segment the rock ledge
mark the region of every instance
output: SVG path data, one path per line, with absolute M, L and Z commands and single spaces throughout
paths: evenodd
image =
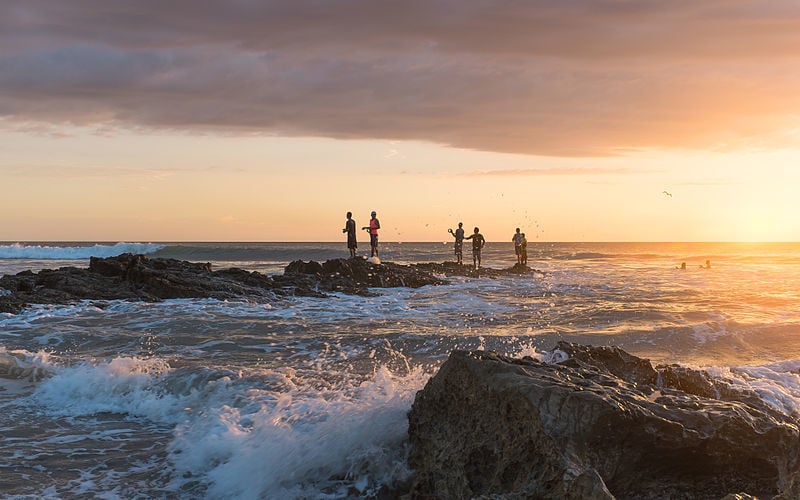
M 412 498 L 628 498 L 632 499 L 681 498 L 741 498 L 799 498 L 800 445 L 797 420 L 770 407 L 753 394 L 738 392 L 724 381 L 711 378 L 707 373 L 674 366 L 654 366 L 615 347 L 594 347 L 560 343 L 553 352 L 566 359 L 555 364 L 529 359 L 512 359 L 489 352 L 455 351 L 417 395 L 409 415 L 410 465 L 417 471 Z

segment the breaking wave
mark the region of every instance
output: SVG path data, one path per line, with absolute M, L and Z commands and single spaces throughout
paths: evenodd
M 88 259 L 92 257 L 111 257 L 125 253 L 152 254 L 162 249 L 164 245 L 148 243 L 131 243 L 122 242 L 113 244 L 102 244 L 66 246 L 32 245 L 17 243 L 6 245 L 0 245 L 0 259 L 32 259 L 55 260 L 73 260 Z

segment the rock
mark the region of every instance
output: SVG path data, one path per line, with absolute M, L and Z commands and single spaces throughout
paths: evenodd
M 799 498 L 800 444 L 797 421 L 747 394 L 738 395 L 731 386 L 702 372 L 670 367 L 653 368 L 650 363 L 616 348 L 583 346 L 561 343 L 556 348 L 571 356 L 559 363 L 545 363 L 530 359 L 512 359 L 488 352 L 455 351 L 417 395 L 409 415 L 410 465 L 417 473 L 411 497 L 452 498 L 496 497 L 509 498 L 719 498 L 736 491 L 740 498 L 761 497 Z M 720 387 L 721 400 L 709 387 Z M 690 393 L 679 388 L 690 386 L 699 389 Z
M 53 270 L 43 270 L 38 273 L 26 271 L 13 276 L 7 275 L 0 277 L 0 289 L 6 290 L 0 295 L 0 312 L 16 313 L 31 304 L 60 304 L 83 300 L 129 300 L 156 301 L 179 298 L 201 298 L 259 300 L 268 300 L 277 296 L 327 297 L 327 292 L 337 291 L 346 293 L 370 295 L 369 287 L 414 287 L 443 284 L 447 282 L 430 273 L 413 267 L 389 263 L 378 265 L 369 264 L 363 259 L 335 259 L 324 263 L 295 261 L 288 265 L 283 276 L 268 276 L 235 268 L 212 271 L 211 263 L 196 263 L 171 259 L 151 259 L 142 255 L 124 254 L 115 257 L 103 258 L 91 258 L 88 270 L 69 267 Z
M 649 361 L 631 355 L 616 346 L 603 346 L 595 347 L 563 342 L 558 342 L 554 350 L 561 351 L 567 355 L 568 359 L 562 362 L 561 365 L 585 370 L 590 366 L 610 373 L 617 377 L 634 384 L 644 386 L 655 384 L 658 378 L 658 374 Z
M 127 267 L 130 261 L 125 259 L 111 258 L 106 258 L 90 257 L 89 271 L 108 277 L 124 276 L 127 270 Z
M 539 274 L 544 275 L 543 271 L 531 268 L 522 264 L 516 264 L 510 268 L 502 269 L 495 269 L 487 267 L 483 267 L 476 269 L 470 264 L 459 264 L 455 262 L 446 262 L 442 263 L 422 263 L 412 264 L 411 267 L 432 273 L 441 274 L 447 276 L 460 276 L 478 278 L 484 277 L 493 278 Z
M 290 263 L 285 269 L 284 274 L 322 274 L 323 270 L 322 265 L 317 262 L 313 261 L 306 262 L 299 260 Z
M 416 288 L 429 285 L 447 285 L 447 281 L 438 278 L 428 271 L 412 265 L 406 266 L 388 262 L 380 264 L 372 264 L 367 259 L 357 258 L 337 259 L 329 260 L 322 264 L 312 262 L 294 261 L 285 268 L 285 275 L 302 274 L 316 276 L 321 289 L 328 291 L 343 291 L 351 293 L 359 293 L 369 287 L 385 288 L 400 287 Z

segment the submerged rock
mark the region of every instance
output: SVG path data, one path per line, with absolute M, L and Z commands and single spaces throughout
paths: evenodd
M 722 380 L 716 380 L 704 372 L 674 366 L 658 367 L 616 348 L 559 343 L 554 352 L 561 355 L 561 363 L 544 363 L 530 358 L 512 359 L 489 352 L 454 351 L 438 372 L 417 395 L 409 416 L 410 464 L 417 472 L 411 496 L 425 498 L 466 498 L 498 496 L 504 498 L 717 498 L 732 494 L 731 498 L 799 498 L 800 444 L 797 420 L 772 408 L 752 394 L 738 392 Z

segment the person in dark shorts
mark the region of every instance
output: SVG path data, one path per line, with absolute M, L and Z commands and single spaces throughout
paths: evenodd
M 523 264 L 522 253 L 522 241 L 524 237 L 520 231 L 519 226 L 512 238 L 512 242 L 514 243 L 515 252 L 517 259 L 517 264 Z
M 481 266 L 481 252 L 485 244 L 485 238 L 480 233 L 478 227 L 475 227 L 473 234 L 464 239 L 471 239 L 473 247 L 472 249 L 473 257 L 473 264 L 476 270 Z
M 356 224 L 352 217 L 352 213 L 348 211 L 346 215 L 346 223 L 345 228 L 342 229 L 342 232 L 347 234 L 347 245 L 350 252 L 350 258 L 356 257 L 357 244 L 356 231 Z
M 380 229 L 380 225 L 379 221 L 376 216 L 376 211 L 371 211 L 371 217 L 369 226 L 362 227 L 363 230 L 367 230 L 370 235 L 371 253 L 371 257 L 378 257 L 378 229 Z
M 455 232 L 451 229 L 447 229 L 449 233 L 454 236 L 455 240 L 454 247 L 454 253 L 456 257 L 458 264 L 463 264 L 463 244 L 464 236 L 463 223 L 459 221 L 458 228 Z

